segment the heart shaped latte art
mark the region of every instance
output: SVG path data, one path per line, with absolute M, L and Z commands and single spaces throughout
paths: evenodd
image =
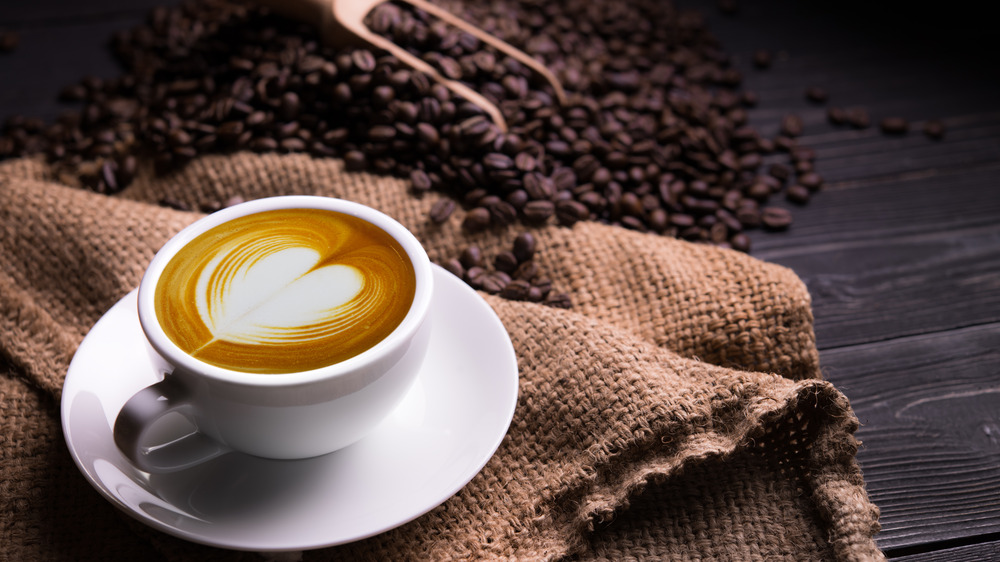
M 332 320 L 346 320 L 365 311 L 355 309 L 365 304 L 356 300 L 366 281 L 363 273 L 352 266 L 334 264 L 317 267 L 322 257 L 311 248 L 291 247 L 275 251 L 271 243 L 256 241 L 235 252 L 218 256 L 210 262 L 200 275 L 196 292 L 198 312 L 215 339 L 248 344 L 265 344 L 286 341 L 304 341 L 323 337 Z
M 157 314 L 168 336 L 190 356 L 237 371 L 283 373 L 314 369 L 347 359 L 377 344 L 401 322 L 411 303 L 415 289 L 413 268 L 399 244 L 385 232 L 360 219 L 338 213 L 308 209 L 292 209 L 245 216 L 208 231 L 189 243 L 169 262 L 157 285 Z

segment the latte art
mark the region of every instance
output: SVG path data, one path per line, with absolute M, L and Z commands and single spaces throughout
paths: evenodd
M 186 245 L 167 265 L 156 287 L 157 316 L 169 338 L 187 353 L 205 362 L 236 370 L 263 373 L 290 373 L 320 368 L 357 355 L 382 340 L 403 320 L 413 299 L 415 284 L 414 269 L 401 246 L 387 233 L 365 221 L 342 213 L 312 209 L 274 210 L 245 216 L 205 232 Z

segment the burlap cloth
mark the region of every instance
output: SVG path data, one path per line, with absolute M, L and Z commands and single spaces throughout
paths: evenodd
M 302 560 L 595 559 L 851 560 L 883 558 L 874 541 L 879 511 L 868 499 L 855 457 L 857 421 L 845 397 L 821 377 L 808 293 L 793 272 L 742 254 L 593 223 L 580 223 L 572 228 L 551 226 L 532 230 L 539 240 L 538 263 L 556 288 L 570 292 L 574 307 L 566 310 L 483 295 L 509 330 L 520 367 L 520 398 L 508 435 L 485 469 L 455 496 L 410 524 L 354 544 L 282 557 Z M 242 194 L 246 199 L 281 194 L 319 194 L 352 199 L 385 211 L 413 230 L 437 262 L 457 255 L 468 243 L 477 243 L 488 257 L 509 247 L 519 228 L 467 236 L 460 229 L 461 212 L 439 227 L 425 218 L 437 195 L 414 198 L 403 181 L 344 172 L 340 161 L 298 155 L 241 155 L 204 157 L 167 178 L 144 172 L 121 196 L 107 197 L 60 185 L 40 161 L 0 162 L 0 557 L 6 560 L 261 560 L 261 554 L 214 549 L 175 539 L 136 522 L 101 498 L 78 472 L 69 455 L 58 423 L 61 385 L 71 357 L 90 327 L 121 297 L 136 286 L 148 261 L 167 238 L 200 215 L 155 205 L 165 196 L 192 205 Z

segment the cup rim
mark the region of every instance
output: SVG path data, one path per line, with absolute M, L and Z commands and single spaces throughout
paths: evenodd
M 428 315 L 433 291 L 433 275 L 430 261 L 424 248 L 409 230 L 393 218 L 378 210 L 352 201 L 331 197 L 307 195 L 287 195 L 256 199 L 219 210 L 190 224 L 168 240 L 156 253 L 145 271 L 140 283 L 137 296 L 138 315 L 143 332 L 153 349 L 175 368 L 198 376 L 238 385 L 260 387 L 289 387 L 338 377 L 354 372 L 409 343 Z M 289 373 L 273 374 L 253 373 L 224 368 L 197 359 L 186 353 L 168 337 L 157 319 L 155 304 L 155 288 L 165 267 L 177 252 L 192 240 L 206 231 L 236 218 L 273 210 L 297 208 L 319 209 L 344 213 L 374 224 L 389 234 L 403 247 L 413 266 L 415 275 L 415 290 L 412 304 L 399 325 L 383 339 L 370 348 L 348 359 L 319 368 Z

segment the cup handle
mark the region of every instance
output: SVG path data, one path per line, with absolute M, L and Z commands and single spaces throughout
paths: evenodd
M 174 472 L 195 466 L 230 451 L 230 449 L 213 440 L 198 430 L 164 443 L 149 443 L 149 431 L 166 415 L 176 412 L 195 424 L 194 409 L 187 389 L 168 375 L 161 381 L 143 389 L 131 397 L 122 408 L 115 421 L 113 432 L 115 443 L 119 449 L 131 463 L 141 470 L 152 473 Z

